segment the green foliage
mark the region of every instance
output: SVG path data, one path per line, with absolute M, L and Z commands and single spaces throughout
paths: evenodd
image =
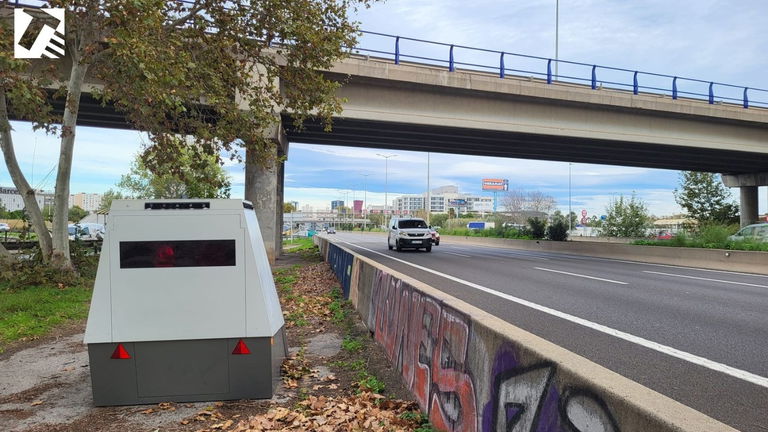
M 436 226 L 442 227 L 446 225 L 445 224 L 448 218 L 448 214 L 442 213 L 438 214 L 431 214 L 430 217 L 430 223 L 433 227 Z
M 537 217 L 533 218 L 529 218 L 527 222 L 529 226 L 530 232 L 530 236 L 535 239 L 543 239 L 546 233 L 545 228 L 546 230 L 546 220 L 540 219 Z
M 68 220 L 76 223 L 88 216 L 89 212 L 85 210 L 78 206 L 74 206 L 69 209 L 68 216 Z
M 617 199 L 613 199 L 606 208 L 606 219 L 603 223 L 600 231 L 602 235 L 612 237 L 643 237 L 645 234 L 645 229 L 648 225 L 649 219 L 647 208 L 643 202 L 633 194 L 629 200 L 625 199 L 623 195 Z
M 683 247 L 735 250 L 758 251 L 768 252 L 768 242 L 762 242 L 750 240 L 738 241 L 734 241 L 728 240 L 728 236 L 738 231 L 739 227 L 737 224 L 724 225 L 722 224 L 707 224 L 699 228 L 697 232 L 690 233 L 680 232 L 670 240 L 640 240 L 633 243 L 635 244 L 657 246 Z
M 428 416 L 420 412 L 416 411 L 407 411 L 398 416 L 402 419 L 407 421 L 411 421 L 418 424 L 417 428 L 413 429 L 413 432 L 434 432 L 436 431 L 428 421 Z
M 342 348 L 346 351 L 352 353 L 357 352 L 362 350 L 364 346 L 361 341 L 351 336 L 345 336 L 342 342 Z
M 293 203 L 287 202 L 283 204 L 283 212 L 286 213 L 291 213 L 297 211 L 297 210 Z
M 710 223 L 731 223 L 738 220 L 738 205 L 729 201 L 731 196 L 731 192 L 714 173 L 683 171 L 680 175 L 680 189 L 675 189 L 674 193 L 676 202 L 694 219 L 701 224 Z
M 357 383 L 360 392 L 367 391 L 379 394 L 383 394 L 386 388 L 386 384 L 381 380 L 365 371 L 363 371 L 359 373 L 358 372 Z
M 309 250 L 313 250 L 317 248 L 312 238 L 304 237 L 299 237 L 292 240 L 287 240 L 283 242 L 284 249 L 289 252 L 296 252 Z
M 119 191 L 114 190 L 109 188 L 102 196 L 102 200 L 99 207 L 99 211 L 109 211 L 113 200 L 118 199 L 123 199 L 126 197 Z
M 187 144 L 179 148 L 180 153 L 176 155 L 178 167 L 184 174 L 166 171 L 161 174 L 155 174 L 147 168 L 141 157 L 137 156 L 131 166 L 129 173 L 122 176 L 117 186 L 126 192 L 131 198 L 144 199 L 195 198 L 229 198 L 231 186 L 230 178 L 218 161 L 218 156 L 198 155 L 194 144 Z
M 365 360 L 361 359 L 350 361 L 340 361 L 332 362 L 331 365 L 337 367 L 353 371 L 362 371 L 366 368 L 366 364 Z
M 568 237 L 568 226 L 566 221 L 563 217 L 552 222 L 546 229 L 546 236 L 548 240 L 559 241 L 566 241 Z
M 30 286 L 24 289 L 13 289 L 6 283 L 0 282 L 0 352 L 4 351 L 4 345 L 15 340 L 38 337 L 44 335 L 57 325 L 65 321 L 83 319 L 88 315 L 88 305 L 92 292 L 88 285 L 68 286 L 61 288 L 54 284 L 48 283 Z
M 98 264 L 98 255 L 92 247 L 86 247 L 83 243 L 75 241 L 70 244 L 73 266 L 77 272 L 63 272 L 43 262 L 41 250 L 37 247 L 25 252 L 30 255 L 30 259 L 20 260 L 0 260 L 0 283 L 10 289 L 23 289 L 28 287 L 53 285 L 54 286 L 68 286 L 89 285 L 95 277 Z

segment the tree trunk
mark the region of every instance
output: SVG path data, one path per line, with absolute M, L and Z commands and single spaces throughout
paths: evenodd
M 53 224 L 53 251 L 51 263 L 54 267 L 66 270 L 73 270 L 70 256 L 68 232 L 68 218 L 71 172 L 76 125 L 83 82 L 88 68 L 88 64 L 82 64 L 74 57 L 67 90 L 67 98 L 62 122 L 61 145 L 55 189 Z
M 44 261 L 48 263 L 52 255 L 52 241 L 51 236 L 46 228 L 44 219 L 40 207 L 35 198 L 35 192 L 26 180 L 18 164 L 13 145 L 10 124 L 8 119 L 7 104 L 6 97 L 4 92 L 0 92 L 0 148 L 3 152 L 5 162 L 14 184 L 21 196 L 25 207 L 25 210 L 30 219 L 34 232 L 37 234 Z

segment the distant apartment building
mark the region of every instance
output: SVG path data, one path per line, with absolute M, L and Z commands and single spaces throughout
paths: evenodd
M 424 196 L 418 195 L 407 195 L 405 196 L 396 197 L 394 201 L 394 210 L 400 214 L 409 214 L 424 209 L 424 203 L 425 199 Z
M 450 185 L 432 189 L 429 196 L 430 208 L 430 213 L 447 213 L 452 209 L 459 214 L 468 212 L 487 213 L 493 211 L 493 197 L 479 196 L 459 193 L 457 186 Z M 424 195 L 406 195 L 395 198 L 394 205 L 395 211 L 400 214 L 413 214 L 417 211 L 424 210 L 427 197 Z
M 331 201 L 331 210 L 336 210 L 341 207 L 344 207 L 344 201 L 342 200 L 335 200 Z
M 80 193 L 76 194 L 70 195 L 69 202 L 69 207 L 71 208 L 77 206 L 87 211 L 92 212 L 98 210 L 101 205 L 102 200 L 103 196 L 101 194 L 91 193 Z
M 8 211 L 15 211 L 24 209 L 24 205 L 21 194 L 19 192 L 15 187 L 0 187 L 0 204 Z M 42 209 L 47 206 L 53 205 L 54 199 L 54 195 L 51 193 L 47 193 L 43 190 L 35 190 L 35 198 L 41 210 Z

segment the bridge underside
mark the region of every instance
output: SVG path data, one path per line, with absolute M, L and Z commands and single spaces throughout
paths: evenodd
M 439 127 L 423 125 L 343 118 L 334 119 L 332 132 L 325 132 L 319 122 L 307 121 L 303 130 L 296 131 L 289 116 L 283 116 L 283 125 L 290 142 L 417 151 L 424 151 L 470 155 L 488 156 L 643 167 L 665 169 L 738 174 L 764 171 L 768 165 L 768 154 L 619 141 L 492 131 L 445 126 Z

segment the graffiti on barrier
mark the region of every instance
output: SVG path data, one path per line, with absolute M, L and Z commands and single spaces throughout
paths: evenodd
M 473 432 L 479 427 L 485 432 L 619 432 L 618 424 L 600 396 L 585 389 L 566 387 L 560 390 L 556 384 L 557 365 L 550 362 L 525 363 L 521 360 L 514 346 L 507 342 L 493 352 L 473 352 L 472 355 L 484 359 L 493 359 L 493 366 L 479 377 L 489 389 L 488 400 L 478 406 L 475 385 L 469 359 L 471 322 L 466 315 L 415 289 L 410 285 L 380 270 L 375 270 L 370 298 L 368 322 L 377 342 L 383 347 L 387 357 L 402 375 L 406 385 L 429 416 L 430 422 L 439 430 Z
M 474 432 L 476 428 L 476 412 L 475 393 L 472 380 L 467 371 L 467 360 L 469 336 L 469 324 L 466 316 L 415 290 L 409 285 L 378 270 L 374 280 L 370 309 L 374 322 L 374 337 L 383 346 L 388 358 L 402 375 L 406 384 L 415 396 L 420 405 L 426 410 L 433 425 L 441 430 Z
M 556 364 L 545 362 L 524 366 L 518 361 L 515 351 L 511 346 L 505 346 L 497 351 L 492 372 L 491 397 L 483 412 L 483 431 L 536 432 L 619 432 L 618 425 L 603 400 L 597 395 L 584 389 L 567 389 L 561 396 L 553 382 L 557 371 Z

